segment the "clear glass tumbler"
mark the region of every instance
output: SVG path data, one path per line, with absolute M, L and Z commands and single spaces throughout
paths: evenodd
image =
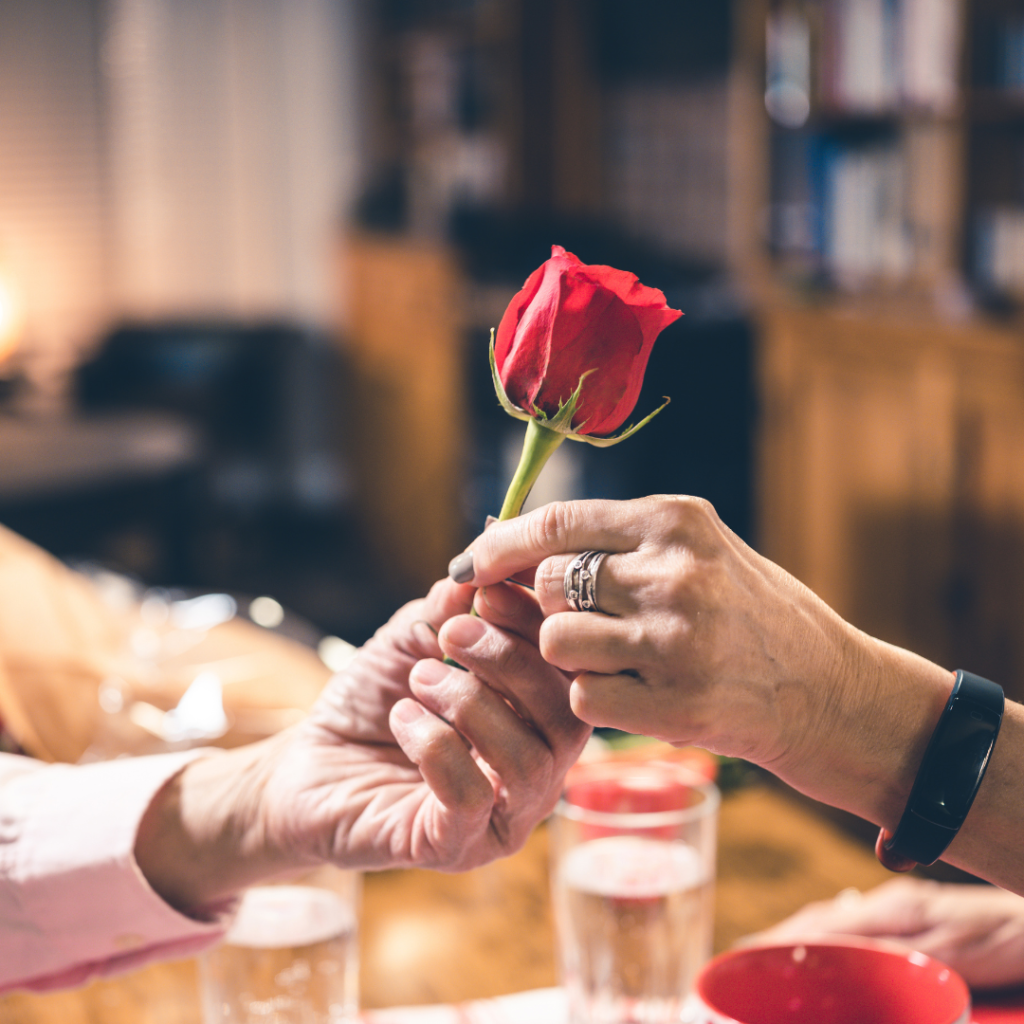
M 200 987 L 205 1024 L 338 1024 L 355 1020 L 358 1012 L 358 911 L 360 875 L 350 872 L 333 872 L 329 886 L 318 884 L 270 885 L 251 888 L 244 895 L 236 918 L 223 944 L 200 958 Z
M 568 994 L 570 1024 L 670 1024 L 678 1021 L 696 973 L 711 954 L 717 823 L 719 790 L 684 766 L 670 762 L 619 762 L 612 760 L 575 767 L 551 822 L 553 893 L 562 981 Z

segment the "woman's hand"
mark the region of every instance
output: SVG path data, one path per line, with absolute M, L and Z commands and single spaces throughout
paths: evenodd
M 925 747 L 952 685 L 951 674 L 925 660 L 876 641 L 850 626 L 797 580 L 755 552 L 723 524 L 708 502 L 693 497 L 656 496 L 628 502 L 587 501 L 552 504 L 518 519 L 493 524 L 453 565 L 453 576 L 481 587 L 531 571 L 539 606 L 546 617 L 538 637 L 543 657 L 574 677 L 569 696 L 574 712 L 587 723 L 651 735 L 678 744 L 694 744 L 763 765 L 804 791 L 894 828 Z M 593 549 L 610 552 L 597 573 L 597 598 L 602 614 L 571 612 L 562 589 L 567 566 L 580 552 Z
M 744 940 L 744 945 L 811 941 L 840 935 L 859 936 L 891 940 L 939 959 L 959 972 L 973 989 L 989 989 L 1024 984 L 1024 898 L 994 887 L 975 885 L 954 885 L 908 878 L 892 880 L 866 893 L 846 890 L 833 900 L 811 903 L 773 928 Z
M 196 907 L 266 877 L 323 861 L 354 868 L 426 867 L 447 870 L 464 870 L 517 850 L 558 799 L 565 776 L 591 731 L 570 713 L 567 678 L 542 660 L 534 642 L 542 618 L 531 596 L 515 587 L 491 587 L 492 604 L 480 603 L 486 619 L 467 615 L 475 591 L 444 580 L 424 599 L 405 606 L 359 652 L 350 665 L 332 679 L 306 721 L 271 740 L 190 764 L 153 804 L 140 829 L 135 855 L 154 888 L 176 907 Z M 447 653 L 465 669 L 446 666 L 441 660 Z

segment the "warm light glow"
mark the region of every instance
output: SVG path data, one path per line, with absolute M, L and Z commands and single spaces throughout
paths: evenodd
M 318 645 L 318 654 L 325 665 L 334 672 L 339 672 L 347 666 L 357 652 L 356 647 L 336 636 L 325 636 Z
M 265 628 L 272 629 L 277 627 L 283 622 L 285 615 L 282 605 L 274 599 L 268 596 L 256 597 L 249 605 L 249 615 L 253 622 Z
M 13 289 L 6 281 L 0 278 L 0 362 L 6 360 L 18 346 L 22 324 L 22 314 Z

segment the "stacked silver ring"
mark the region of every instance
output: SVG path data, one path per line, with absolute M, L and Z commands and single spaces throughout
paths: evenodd
M 564 596 L 571 609 L 575 611 L 583 611 L 596 612 L 600 611 L 597 602 L 597 573 L 601 563 L 608 553 L 607 552 L 591 550 L 583 553 L 570 562 L 565 573 L 563 585 Z

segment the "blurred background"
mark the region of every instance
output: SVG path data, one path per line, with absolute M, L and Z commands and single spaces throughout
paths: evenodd
M 518 456 L 523 427 L 500 411 L 490 383 L 486 344 L 509 299 L 557 242 L 585 261 L 630 269 L 687 314 L 656 343 L 637 415 L 671 395 L 673 404 L 632 441 L 606 451 L 564 444 L 531 500 L 689 492 L 710 498 L 726 522 L 864 629 L 950 664 L 964 664 L 1024 696 L 1024 346 L 1024 4 L 1010 0 L 204 0 L 0 0 L 0 521 L 66 560 L 104 566 L 149 585 L 270 595 L 322 631 L 359 643 L 403 600 L 421 593 L 498 507 Z

